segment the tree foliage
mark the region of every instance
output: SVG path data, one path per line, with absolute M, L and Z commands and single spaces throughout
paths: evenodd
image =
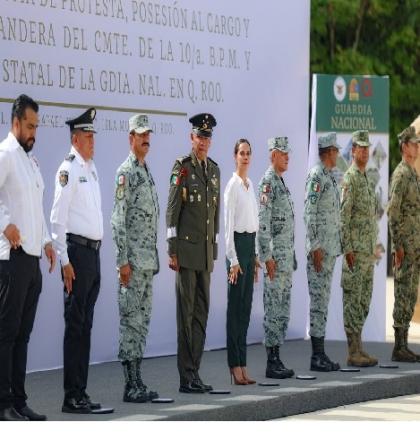
M 310 59 L 311 73 L 368 75 L 389 76 L 390 80 L 390 172 L 394 169 L 400 159 L 400 155 L 396 136 L 420 114 L 420 77 L 419 71 L 420 59 L 420 0 L 311 0 L 311 32 Z

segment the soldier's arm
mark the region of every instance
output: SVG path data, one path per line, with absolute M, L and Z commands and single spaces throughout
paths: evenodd
M 112 235 L 115 247 L 116 263 L 117 268 L 119 269 L 129 263 L 128 257 L 127 234 L 126 214 L 130 193 L 128 177 L 127 173 L 123 171 L 117 171 L 115 180 L 114 203 L 110 222 L 111 226 Z
M 271 232 L 271 226 L 273 202 L 273 195 L 270 184 L 265 183 L 265 181 L 261 181 L 259 188 L 259 197 L 260 201 L 258 219 L 259 219 L 258 232 L 258 246 L 260 262 L 264 263 L 273 258 L 273 252 L 271 244 L 272 237 Z M 264 192 L 268 190 L 268 192 Z
M 341 203 L 340 220 L 343 245 L 344 253 L 346 255 L 353 251 L 353 246 L 351 242 L 351 235 L 350 222 L 352 217 L 353 201 L 355 200 L 354 195 L 354 189 L 352 185 L 352 179 L 347 172 L 344 176 L 341 185 Z
M 184 186 L 184 178 L 181 173 L 182 164 L 177 160 L 171 172 L 170 185 L 166 215 L 167 234 L 168 252 L 168 256 L 177 255 L 177 234 L 179 217 L 182 205 L 182 190 Z
M 405 193 L 408 181 L 406 180 L 401 172 L 396 172 L 393 176 L 391 182 L 389 197 L 389 201 L 387 209 L 388 218 L 391 237 L 395 250 L 402 248 L 403 240 L 403 234 L 401 228 L 401 208 L 402 198 Z
M 218 237 L 220 222 L 220 188 L 221 184 L 220 177 L 220 169 L 218 172 L 219 187 L 217 199 L 217 205 L 215 210 L 214 219 L 214 230 L 213 251 L 213 259 L 217 261 L 218 253 Z
M 310 245 L 310 252 L 314 252 L 316 250 L 320 248 L 320 243 L 318 239 L 317 230 L 317 216 L 319 197 L 320 199 L 321 185 L 320 180 L 318 176 L 309 174 L 306 183 L 305 193 L 304 212 L 304 219 L 308 237 Z

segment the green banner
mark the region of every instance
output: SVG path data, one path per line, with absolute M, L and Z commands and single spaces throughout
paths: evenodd
M 316 75 L 317 86 L 316 115 L 316 132 L 325 132 L 329 131 L 340 132 L 351 132 L 364 129 L 372 133 L 389 133 L 389 77 L 332 75 Z

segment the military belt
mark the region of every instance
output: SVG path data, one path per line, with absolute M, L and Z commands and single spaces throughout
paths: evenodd
M 69 233 L 68 232 L 67 236 L 67 240 L 78 244 L 87 247 L 88 249 L 99 250 L 101 246 L 101 240 L 95 241 L 82 236 L 77 235 Z

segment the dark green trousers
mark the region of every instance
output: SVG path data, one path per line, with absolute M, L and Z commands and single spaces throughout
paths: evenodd
M 254 281 L 255 257 L 255 233 L 239 233 L 235 232 L 234 235 L 235 248 L 240 266 L 242 270 L 243 274 L 238 273 L 237 284 L 231 284 L 228 281 L 228 293 L 227 316 L 226 326 L 227 336 L 227 358 L 229 367 L 246 366 L 246 342 L 252 306 L 252 302 Z M 230 261 L 226 260 L 228 275 L 230 270 Z
M 198 271 L 181 268 L 176 277 L 177 320 L 177 328 L 178 344 L 177 361 L 180 378 L 180 384 L 184 384 L 196 378 L 200 378 L 198 371 L 199 371 L 206 338 L 206 330 L 210 301 L 210 273 L 207 271 Z

